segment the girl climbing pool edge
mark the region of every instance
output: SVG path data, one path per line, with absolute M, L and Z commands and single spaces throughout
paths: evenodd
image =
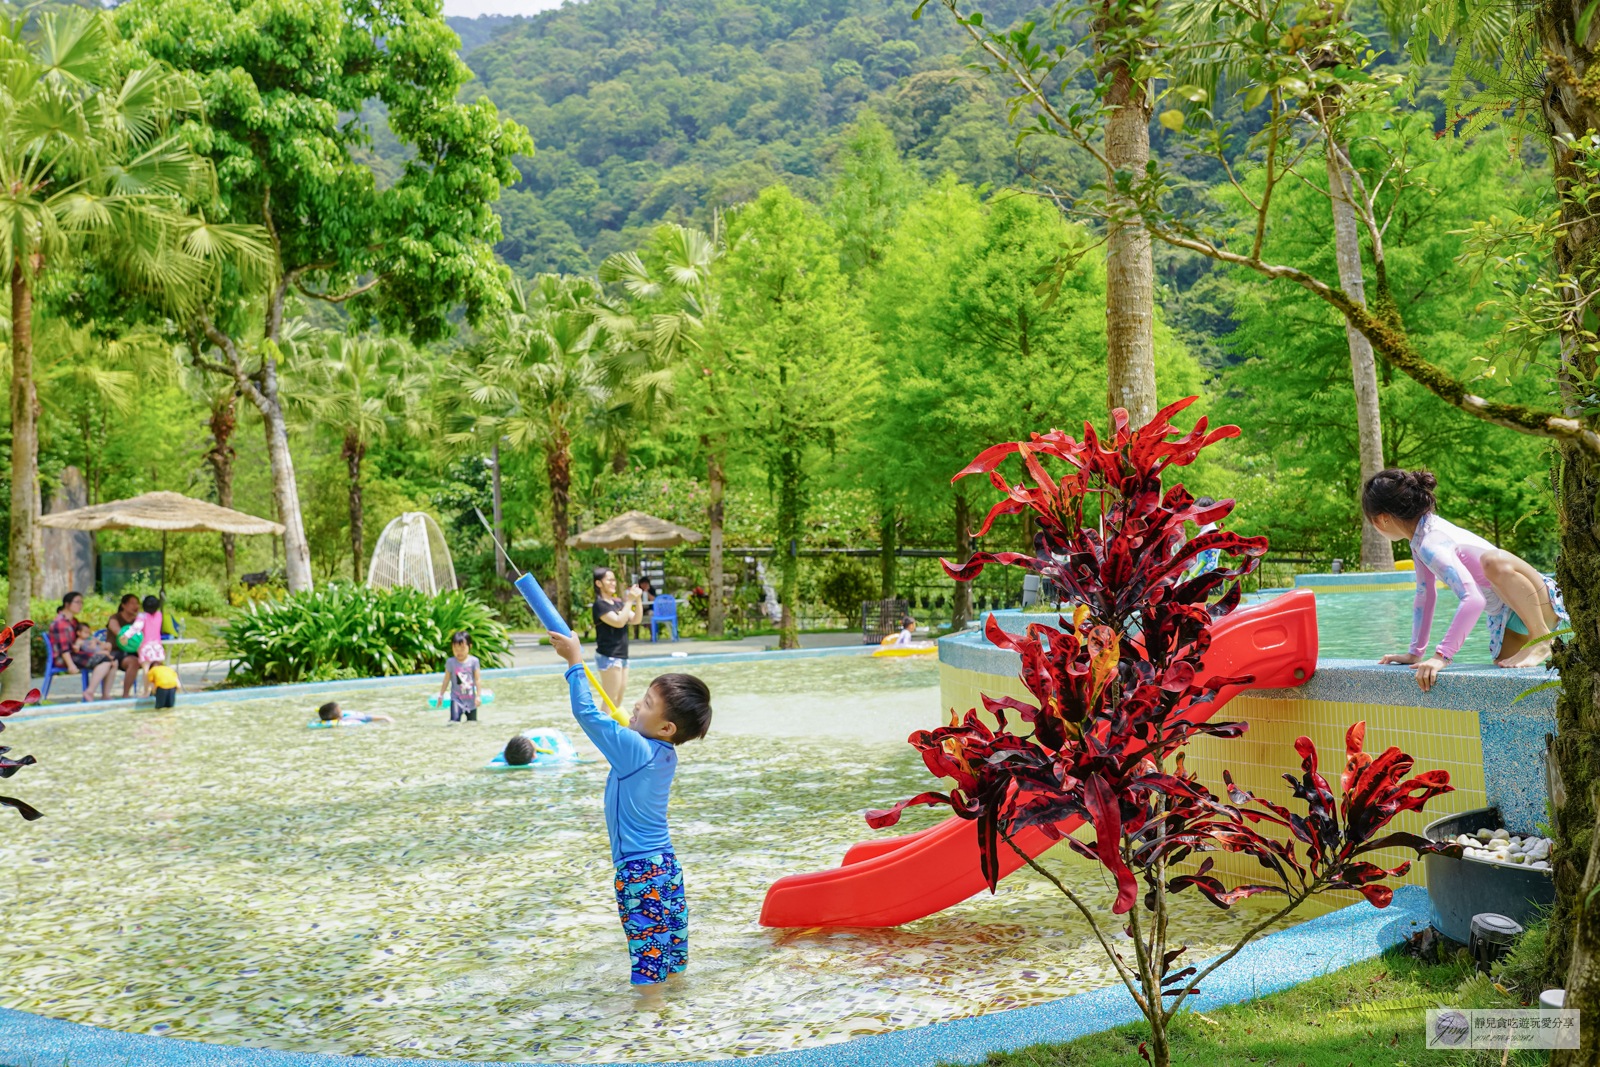
M 1363 488 L 1362 505 L 1367 521 L 1390 541 L 1409 540 L 1415 561 L 1416 593 L 1413 610 L 1413 636 L 1409 653 L 1384 655 L 1378 662 L 1415 665 L 1420 689 L 1429 690 L 1439 671 L 1453 659 L 1481 613 L 1487 617 L 1492 657 L 1500 667 L 1536 667 L 1552 654 L 1548 636 L 1568 620 L 1556 583 L 1518 557 L 1443 519 L 1436 512 L 1436 479 L 1430 472 L 1387 469 L 1371 477 Z M 1447 632 L 1433 654 L 1424 659 L 1436 597 L 1436 577 L 1462 599 Z

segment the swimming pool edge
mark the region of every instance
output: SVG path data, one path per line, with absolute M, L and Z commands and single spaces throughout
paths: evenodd
M 436 671 L 423 674 L 273 685 L 269 686 L 198 690 L 181 694 L 180 701 L 182 705 L 244 701 L 289 696 L 347 692 L 438 683 L 443 673 Z M 632 668 L 671 664 L 699 664 L 813 658 L 822 656 L 871 654 L 880 645 L 849 645 L 807 649 L 773 650 L 681 656 L 640 657 L 629 660 Z M 134 709 L 154 710 L 154 698 L 131 698 L 81 703 L 42 704 L 7 718 L 6 723 Z M 542 664 L 522 667 L 493 668 L 481 670 L 481 676 L 489 680 L 562 675 L 567 669 L 567 664 Z
M 751 1067 L 932 1067 L 940 1063 L 974 1063 L 994 1052 L 1067 1041 L 1141 1020 L 1139 1010 L 1122 987 L 1113 986 L 1044 1003 L 804 1049 L 738 1058 Z M 1201 993 L 1187 1001 L 1192 1010 L 1205 1011 L 1257 999 L 1381 954 L 1428 923 L 1427 891 L 1419 886 L 1401 886 L 1386 910 L 1363 902 L 1334 911 L 1254 941 L 1205 982 Z M 327 1055 L 209 1044 L 152 1035 L 121 1032 L 0 1008 L 0 1062 L 7 1067 L 320 1067 L 477 1067 L 482 1061 Z M 675 1067 L 700 1067 L 729 1061 L 671 1061 Z M 636 1067 L 642 1060 L 626 1064 L 576 1064 L 569 1067 Z

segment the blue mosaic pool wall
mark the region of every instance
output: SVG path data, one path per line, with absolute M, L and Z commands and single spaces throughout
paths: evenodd
M 1404 708 L 1449 710 L 1476 714 L 1487 803 L 1499 807 L 1507 827 L 1524 834 L 1546 822 L 1545 737 L 1555 732 L 1555 690 L 1527 693 L 1556 676 L 1543 668 L 1515 669 L 1473 666 L 1445 667 L 1430 692 L 1421 692 L 1410 668 L 1402 665 L 1381 666 L 1365 660 L 1319 659 L 1316 674 L 1303 686 L 1294 689 L 1253 691 L 1250 696 L 1264 700 L 1311 701 Z M 992 645 L 977 628 L 941 639 L 939 653 L 941 666 L 1014 679 L 1021 665 L 1018 654 Z M 1050 623 L 1055 616 L 995 611 L 995 619 L 1006 632 L 1022 633 L 1029 623 Z
M 1063 1042 L 1141 1020 L 1138 1009 L 1122 986 L 1114 986 L 1038 1005 L 856 1039 L 840 1044 L 738 1059 L 750 1067 L 934 1067 L 939 1064 L 980 1062 L 992 1051 L 1010 1051 L 1037 1044 Z M 1404 940 L 1429 922 L 1426 892 L 1416 887 L 1400 887 L 1386 910 L 1361 902 L 1252 942 L 1203 984 L 1201 993 L 1186 1003 L 1202 1012 L 1256 999 L 1375 956 Z M 0 1063 L 7 1067 L 420 1067 L 470 1067 L 467 1061 L 330 1056 L 207 1044 L 106 1030 L 0 1008 Z M 681 1067 L 702 1067 L 712 1061 L 694 1061 Z

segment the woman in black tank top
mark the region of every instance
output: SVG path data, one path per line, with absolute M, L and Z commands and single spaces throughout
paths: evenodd
M 615 572 L 608 568 L 596 567 L 593 573 L 595 598 L 592 611 L 596 634 L 597 663 L 602 686 L 616 707 L 621 707 L 627 683 L 628 671 L 628 625 L 639 623 L 643 617 L 638 587 L 631 587 L 619 599 Z

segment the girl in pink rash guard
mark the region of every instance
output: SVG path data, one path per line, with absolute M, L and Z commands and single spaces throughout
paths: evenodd
M 1435 512 L 1435 478 L 1430 472 L 1387 469 L 1373 476 L 1363 488 L 1362 506 L 1368 521 L 1390 541 L 1409 540 L 1415 565 L 1416 583 L 1411 647 L 1406 655 L 1387 654 L 1378 662 L 1416 665 L 1416 677 L 1423 691 L 1430 689 L 1440 669 L 1452 660 L 1482 614 L 1487 619 L 1493 660 L 1501 667 L 1532 667 L 1546 660 L 1553 651 L 1546 637 L 1568 619 L 1557 585 L 1520 558 L 1439 517 Z M 1436 580 L 1444 582 L 1461 600 L 1445 636 L 1431 656 L 1425 657 L 1436 599 Z

